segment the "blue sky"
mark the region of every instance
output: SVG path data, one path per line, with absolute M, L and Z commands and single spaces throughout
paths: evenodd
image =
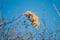
M 54 3 L 59 10 L 60 13 L 60 1 L 58 0 L 1 0 L 3 1 L 0 0 L 0 5 L 1 6 L 3 6 L 1 10 L 1 15 L 2 17 L 6 17 L 8 20 L 12 20 L 13 19 L 13 15 L 16 15 L 17 18 L 18 16 L 23 14 L 23 13 L 27 11 L 31 11 L 35 13 L 39 18 L 39 20 L 41 24 L 41 26 L 45 27 L 44 26 L 44 23 L 42 19 L 46 20 L 45 21 L 46 27 L 47 25 L 47 29 L 49 32 L 53 32 L 53 33 L 57 31 L 58 29 L 59 26 L 60 28 L 60 16 L 58 16 L 58 14 L 53 6 Z M 1 5 L 2 4 L 3 2 L 3 5 Z M 31 29 L 30 28 L 30 30 L 31 30 Z M 42 29 L 41 28 L 41 30 L 42 30 Z

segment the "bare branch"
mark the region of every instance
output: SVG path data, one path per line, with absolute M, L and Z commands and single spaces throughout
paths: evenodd
M 60 13 L 58 9 L 54 3 L 53 6 L 55 9 L 58 15 L 59 17 L 60 15 Z

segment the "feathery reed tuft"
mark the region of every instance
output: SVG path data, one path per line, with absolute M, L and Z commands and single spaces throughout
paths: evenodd
M 28 11 L 24 14 L 27 18 L 28 16 L 29 21 L 30 20 L 32 25 L 35 26 L 40 26 L 40 24 L 38 18 L 33 12 Z

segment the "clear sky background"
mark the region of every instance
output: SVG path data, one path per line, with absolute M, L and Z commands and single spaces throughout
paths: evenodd
M 16 15 L 17 18 L 18 16 L 24 14 L 24 12 L 29 11 L 31 11 L 35 13 L 39 18 L 40 24 L 41 22 L 41 28 L 43 25 L 43 28 L 46 23 L 47 29 L 48 31 L 53 33 L 57 31 L 60 26 L 60 17 L 54 7 L 54 3 L 58 9 L 59 13 L 60 11 L 60 0 L 0 0 L 0 7 L 3 7 L 1 9 L 1 13 L 0 13 L 2 17 L 4 17 L 8 19 L 8 20 L 12 20 L 14 15 Z M 44 28 L 39 29 L 42 31 L 43 29 Z M 45 24 L 43 21 L 44 18 Z M 31 30 L 30 27 L 29 30 Z M 60 36 L 60 33 L 59 34 Z

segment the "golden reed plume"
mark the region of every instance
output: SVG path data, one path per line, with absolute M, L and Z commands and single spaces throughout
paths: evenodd
M 40 26 L 40 24 L 38 20 L 38 18 L 33 12 L 29 11 L 28 11 L 24 14 L 27 18 L 28 16 L 29 21 L 30 20 L 32 25 L 35 26 Z

